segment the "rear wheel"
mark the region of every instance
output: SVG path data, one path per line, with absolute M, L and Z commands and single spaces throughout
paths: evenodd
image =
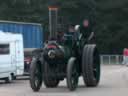
M 30 83 L 31 87 L 33 90 L 33 91 L 37 92 L 35 91 L 39 91 L 41 86 L 42 86 L 42 80 L 43 82 L 42 77 L 41 63 L 37 58 L 33 58 L 30 68 Z
M 82 68 L 84 83 L 87 84 L 85 85 L 89 87 L 93 87 L 97 86 L 100 80 L 100 56 L 98 51 L 95 45 L 85 45 L 83 52 L 82 63 Z
M 52 75 L 54 75 L 54 73 L 52 73 L 52 72 L 48 63 L 46 62 L 44 62 L 44 85 L 48 88 L 54 88 L 58 86 L 60 81 L 52 77 Z
M 76 58 L 72 57 L 69 61 L 67 67 L 67 85 L 70 91 L 73 91 L 77 88 L 78 84 L 78 77 L 79 77 L 76 64 Z
M 11 74 L 6 78 L 5 79 L 5 83 L 11 83 L 13 80 L 13 78 Z

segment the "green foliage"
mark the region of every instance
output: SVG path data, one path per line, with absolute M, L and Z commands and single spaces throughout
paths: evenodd
M 98 44 L 99 45 L 101 50 L 102 50 L 102 54 L 103 53 L 120 54 L 119 53 L 121 54 L 124 48 L 128 48 L 128 44 L 127 43 L 128 37 L 127 33 L 128 29 L 127 27 L 128 23 L 127 20 L 128 14 L 127 10 L 128 12 L 128 1 L 126 0 L 109 0 L 105 1 L 101 0 L 97 0 L 97 20 L 98 22 L 96 28 L 97 26 L 97 34 L 96 34 L 98 38 L 97 40 Z
M 59 16 L 63 17 L 64 24 L 69 24 L 71 23 L 76 24 L 80 24 L 84 18 L 88 18 L 92 21 L 90 22 L 95 26 L 96 32 L 95 30 L 96 36 L 96 40 L 100 50 L 101 50 L 101 53 L 115 54 L 122 53 L 123 48 L 128 47 L 127 40 L 128 42 L 128 37 L 127 33 L 128 29 L 127 25 L 128 25 L 127 19 L 128 15 L 128 1 L 126 0 L 79 0 L 53 0 L 56 1 L 60 8 L 59 15 Z M 27 22 L 36 22 L 44 24 L 42 25 L 48 27 L 48 6 L 51 1 L 54 1 L 52 0 L 0 0 L 0 19 L 3 20 L 9 20 Z M 95 21 L 96 21 L 96 25 L 95 25 Z

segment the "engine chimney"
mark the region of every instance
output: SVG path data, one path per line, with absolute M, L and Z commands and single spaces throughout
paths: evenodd
M 57 27 L 58 23 L 57 25 L 58 13 L 58 7 L 56 5 L 53 5 L 49 6 L 49 28 L 50 34 L 50 38 L 57 38 Z

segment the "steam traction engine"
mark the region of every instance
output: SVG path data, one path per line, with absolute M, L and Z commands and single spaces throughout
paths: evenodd
M 43 81 L 44 83 L 44 85 L 48 88 L 54 88 L 58 86 L 60 81 L 64 80 L 66 77 L 67 85 L 70 91 L 72 91 L 76 89 L 78 85 L 79 77 L 82 76 L 84 81 L 85 85 L 89 87 L 94 87 L 98 85 L 100 78 L 100 57 L 98 51 L 98 50 L 95 44 L 88 44 L 88 42 L 87 37 L 86 39 L 82 30 L 82 32 L 80 31 L 78 36 L 77 34 L 77 39 L 74 39 L 74 35 L 72 34 L 64 34 L 63 39 L 61 42 L 57 39 L 57 14 L 58 8 L 54 6 L 55 7 L 51 6 L 53 7 L 49 7 L 50 29 L 50 38 L 45 44 L 44 48 L 42 48 L 42 50 L 36 52 L 36 53 L 33 57 L 33 58 L 30 70 L 30 84 L 33 91 L 39 91 L 40 88 L 42 84 Z

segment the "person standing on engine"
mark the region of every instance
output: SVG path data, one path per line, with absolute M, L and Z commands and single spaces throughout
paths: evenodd
M 88 19 L 84 19 L 82 25 L 80 25 L 79 30 L 80 30 L 80 34 L 82 34 L 82 37 L 87 41 L 85 42 L 89 42 L 94 36 L 94 32 L 92 32 L 92 29 L 91 24 L 90 24 Z
M 75 25 L 70 25 L 68 31 L 67 35 L 68 33 L 68 35 L 72 35 L 74 40 L 77 40 L 78 35 L 75 29 Z

